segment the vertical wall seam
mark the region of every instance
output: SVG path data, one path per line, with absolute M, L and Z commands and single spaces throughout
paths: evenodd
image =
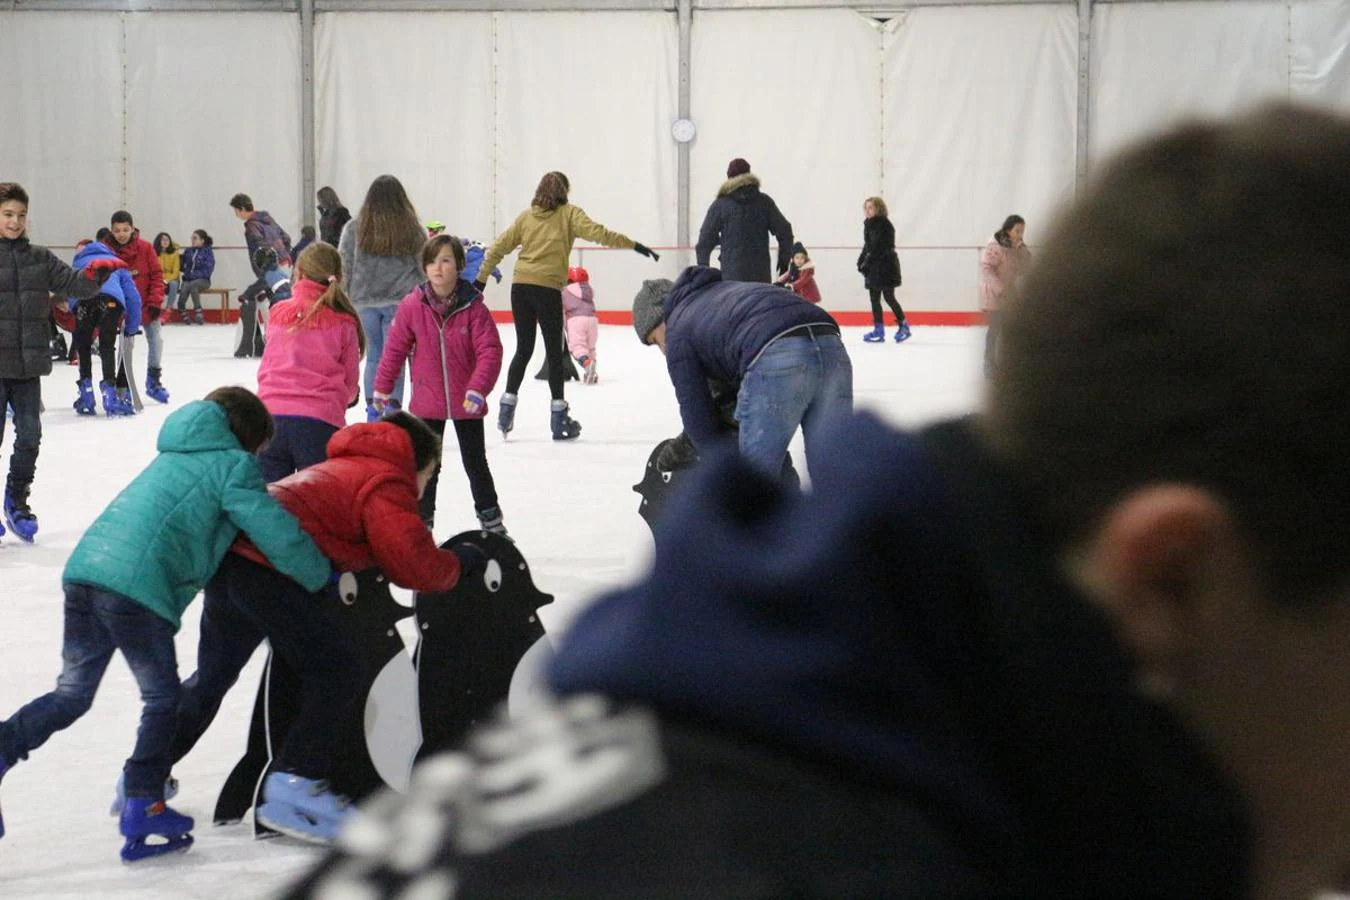
M 1294 98 L 1294 60 L 1293 37 L 1293 0 L 1286 3 L 1286 96 L 1291 102 Z
M 887 32 L 886 23 L 878 23 L 876 30 L 878 36 L 879 110 L 878 120 L 879 124 L 878 189 L 878 196 L 886 198 L 886 146 L 887 126 L 886 103 L 886 42 Z
M 315 203 L 317 168 L 316 107 L 316 92 L 314 74 L 315 52 L 315 15 L 314 0 L 301 0 L 299 7 L 300 24 L 302 128 L 301 141 L 301 191 L 300 206 L 302 223 L 313 226 L 317 224 Z
M 1077 0 L 1078 26 L 1078 43 L 1077 116 L 1075 166 L 1075 196 L 1080 195 L 1084 189 L 1088 173 L 1089 160 L 1092 42 L 1092 24 L 1093 0 Z
M 121 97 L 121 169 L 119 209 L 127 209 L 129 192 L 129 143 L 128 110 L 129 87 L 127 18 L 129 13 L 119 13 L 120 29 Z
M 498 220 L 499 194 L 499 175 L 500 127 L 498 101 L 499 57 L 498 39 L 499 41 L 498 20 L 499 13 L 492 12 L 489 21 L 492 51 L 490 62 L 491 73 L 490 84 L 490 98 L 493 136 L 491 180 L 491 232 L 494 239 L 501 231 Z

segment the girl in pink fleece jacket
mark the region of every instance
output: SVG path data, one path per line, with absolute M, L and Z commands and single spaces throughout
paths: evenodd
M 275 304 L 269 312 L 266 344 L 258 373 L 258 394 L 275 419 L 275 436 L 258 457 L 265 477 L 270 483 L 326 459 L 327 440 L 345 425 L 346 411 L 358 398 L 360 358 L 365 354 L 365 339 L 358 315 L 341 286 L 342 269 L 339 251 L 326 243 L 312 243 L 298 257 L 290 299 Z
M 500 375 L 503 351 L 497 328 L 476 287 L 460 277 L 466 261 L 462 242 L 455 236 L 440 233 L 427 242 L 422 252 L 422 265 L 429 281 L 402 298 L 384 345 L 374 384 L 374 403 L 378 409 L 390 401 L 397 376 L 411 355 L 412 397 L 408 409 L 443 437 L 447 420 L 452 420 L 481 528 L 506 535 L 492 475 L 487 463 L 483 421 L 488 409 L 486 399 Z M 440 466 L 419 501 L 421 515 L 429 528 L 433 526 Z

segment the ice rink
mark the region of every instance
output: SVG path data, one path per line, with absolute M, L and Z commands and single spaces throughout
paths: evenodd
M 303 871 L 323 851 L 288 839 L 252 840 L 249 826 L 211 827 L 210 818 L 217 790 L 243 748 L 261 653 L 223 707 L 215 726 L 175 772 L 183 786 L 175 807 L 198 818 L 197 843 L 189 853 L 127 867 L 117 857 L 122 840 L 107 809 L 123 759 L 131 750 L 139 712 L 139 700 L 125 663 L 115 658 L 91 713 L 7 774 L 0 791 L 8 835 L 0 841 L 0 898 L 171 900 L 269 897 Z M 599 385 L 567 385 L 573 415 L 585 429 L 576 443 L 553 443 L 548 432 L 548 387 L 532 378 L 543 358 L 539 347 L 520 395 L 516 428 L 508 442 L 489 428 L 488 452 L 507 526 L 530 564 L 537 585 L 556 598 L 540 615 L 555 640 L 588 599 L 645 571 L 653 545 L 632 490 L 655 443 L 680 432 L 677 408 L 660 352 L 640 345 L 630 327 L 604 326 L 599 341 Z M 149 402 L 145 414 L 129 420 L 79 419 L 71 409 L 77 370 L 59 363 L 44 383 L 44 438 L 32 503 L 42 522 L 37 544 L 24 546 L 11 535 L 0 538 L 0 717 L 51 688 L 60 667 L 63 565 L 85 527 L 153 456 L 157 430 L 170 411 L 224 383 L 255 387 L 257 361 L 232 358 L 231 327 L 165 327 L 164 381 L 174 395 L 168 407 Z M 973 410 L 980 401 L 982 328 L 917 328 L 907 344 L 864 345 L 861 328 L 844 329 L 853 362 L 856 405 L 906 427 Z M 437 540 L 477 524 L 455 447 L 449 445 L 438 500 Z M 193 603 L 177 640 L 181 676 L 193 672 L 200 604 Z M 515 342 L 510 326 L 500 328 L 508 359 Z M 490 401 L 493 423 L 505 373 Z M 793 454 L 801 465 L 799 440 Z

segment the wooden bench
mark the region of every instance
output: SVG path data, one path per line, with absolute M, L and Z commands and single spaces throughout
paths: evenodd
M 229 288 L 212 287 L 201 291 L 202 296 L 211 295 L 217 297 L 219 301 L 219 316 L 218 321 L 222 323 L 226 323 L 230 321 L 230 298 L 233 290 Z

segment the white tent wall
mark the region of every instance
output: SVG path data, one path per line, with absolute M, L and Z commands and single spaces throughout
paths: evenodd
M 798 10 L 790 14 L 767 10 L 716 11 L 694 13 L 691 67 L 693 117 L 700 133 L 691 150 L 691 219 L 694 242 L 707 209 L 717 195 L 731 158 L 745 158 L 815 261 L 824 304 L 831 309 L 857 308 L 861 281 L 854 267 L 861 239 L 862 201 L 881 190 L 881 23 L 850 10 Z
M 228 204 L 235 192 L 248 194 L 258 210 L 266 210 L 299 241 L 301 156 L 299 42 L 299 19 L 283 13 L 161 13 L 126 16 L 126 199 L 127 206 L 147 241 L 163 230 L 187 247 L 193 229 L 204 228 L 216 242 L 217 273 L 213 285 L 240 289 L 253 280 L 243 241 L 243 227 Z
M 979 8 L 920 8 L 909 11 L 887 30 L 884 118 L 885 195 L 896 228 L 905 283 L 899 295 L 903 307 L 936 311 L 968 311 L 977 308 L 979 251 L 1010 212 L 1028 219 L 1028 240 L 1034 244 L 1055 208 L 1072 197 L 1075 180 L 1078 21 L 1075 7 L 1060 4 Z M 850 298 L 861 295 L 855 278 Z M 855 241 L 860 241 L 860 220 L 855 227 Z
M 747 157 L 815 257 L 827 307 L 859 315 L 868 305 L 853 265 L 861 235 L 861 201 L 879 192 L 890 204 L 905 274 L 905 307 L 966 321 L 975 310 L 978 249 L 1007 212 L 1024 214 L 1034 246 L 1055 208 L 1073 193 L 1079 134 L 1077 3 L 917 6 L 869 16 L 850 9 L 729 9 L 727 0 L 705 0 L 713 9 L 694 5 L 690 51 L 690 113 L 700 131 L 689 152 L 692 240 L 733 156 Z M 667 10 L 359 12 L 322 0 L 315 21 L 315 184 L 332 184 L 355 211 L 375 174 L 399 174 L 422 215 L 482 240 L 492 239 L 527 202 L 541 173 L 555 168 L 569 173 L 575 200 L 597 220 L 655 247 L 680 244 L 678 150 L 668 133 L 680 95 L 679 21 L 673 4 Z M 217 285 L 239 288 L 250 280 L 239 228 L 225 202 L 236 190 L 248 193 L 295 235 L 312 197 L 304 196 L 300 19 L 296 6 L 224 11 L 147 11 L 133 0 L 101 0 L 102 11 L 41 11 L 0 1 L 0 30 L 23 89 L 0 94 L 0 177 L 24 182 L 33 196 L 32 235 L 65 248 L 125 206 L 148 234 L 167 229 L 183 242 L 197 226 L 212 232 L 221 248 Z M 1157 1 L 1093 3 L 1086 133 L 1092 166 L 1128 142 L 1189 114 L 1223 114 L 1267 99 L 1292 97 L 1350 111 L 1350 4 L 1328 0 Z M 579 248 L 574 258 L 591 269 L 602 309 L 625 310 L 638 279 L 676 273 L 693 252 L 668 252 L 657 266 L 630 253 Z M 493 290 L 490 303 L 505 308 L 506 291 Z

